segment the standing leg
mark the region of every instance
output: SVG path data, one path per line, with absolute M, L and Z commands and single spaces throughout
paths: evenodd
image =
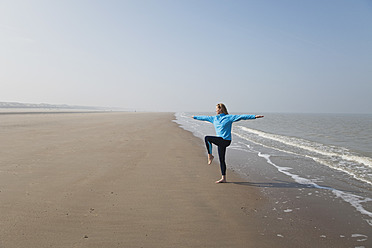
M 226 174 L 226 165 L 225 161 L 226 147 L 224 146 L 219 146 L 218 149 L 219 158 L 220 162 L 221 173 L 224 177 Z
M 221 172 L 222 176 L 220 180 L 216 181 L 216 183 L 226 183 L 226 165 L 225 161 L 226 149 L 231 143 L 231 141 L 227 140 L 223 140 L 222 144 L 218 146 L 218 150 L 220 163 Z

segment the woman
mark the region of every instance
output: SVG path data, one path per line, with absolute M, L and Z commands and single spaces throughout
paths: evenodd
M 232 123 L 237 121 L 244 120 L 260 118 L 265 117 L 261 115 L 229 115 L 227 109 L 225 105 L 221 103 L 216 105 L 216 116 L 193 116 L 194 119 L 198 120 L 211 122 L 214 125 L 217 136 L 205 136 L 205 142 L 208 154 L 208 164 L 212 163 L 214 157 L 212 154 L 212 144 L 217 145 L 219 157 L 222 176 L 222 178 L 215 183 L 226 183 L 226 168 L 225 157 L 226 149 L 231 143 L 231 135 Z

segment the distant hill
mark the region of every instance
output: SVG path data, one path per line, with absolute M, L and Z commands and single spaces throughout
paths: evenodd
M 97 107 L 85 106 L 73 106 L 64 104 L 62 105 L 58 105 L 42 103 L 38 104 L 27 103 L 9 102 L 0 102 L 0 108 L 21 108 L 46 109 L 72 109 L 91 110 L 104 110 L 108 108 Z

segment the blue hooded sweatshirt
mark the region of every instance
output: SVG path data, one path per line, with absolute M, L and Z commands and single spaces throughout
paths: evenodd
M 232 123 L 235 122 L 242 120 L 255 119 L 255 115 L 234 115 L 218 114 L 220 115 L 212 116 L 194 116 L 194 119 L 198 120 L 211 122 L 214 125 L 216 133 L 217 136 L 222 138 L 226 140 L 231 140 L 231 135 Z

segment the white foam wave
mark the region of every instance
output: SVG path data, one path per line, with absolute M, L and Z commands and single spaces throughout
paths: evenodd
M 300 156 L 304 156 L 313 159 L 313 160 L 329 167 L 346 173 L 358 180 L 372 185 L 372 177 L 370 176 L 372 167 L 372 159 L 368 157 L 364 157 L 353 154 L 345 148 L 339 147 L 329 146 L 310 141 L 305 140 L 298 138 L 279 135 L 267 133 L 249 128 L 238 126 L 243 132 L 233 132 L 237 135 L 242 138 L 263 146 L 283 152 Z M 264 139 L 258 140 L 251 136 L 247 137 L 248 136 L 243 134 L 253 134 Z M 278 143 L 274 144 L 271 142 L 267 143 L 267 139 Z
M 320 145 L 318 145 L 319 148 L 313 144 L 311 144 L 307 141 L 292 137 L 285 136 L 267 133 L 260 131 L 244 127 L 239 127 L 244 131 L 252 133 L 264 138 L 276 141 L 290 146 L 294 146 L 302 149 L 321 154 L 327 156 L 338 156 L 338 154 L 336 153 L 330 152 L 320 149 L 318 149 L 323 147 Z
M 351 161 L 352 162 L 356 162 L 360 164 L 363 164 L 372 168 L 372 159 L 367 157 L 363 157 L 355 155 L 342 155 L 341 158 L 345 160 Z
M 325 145 L 297 138 L 267 133 L 249 128 L 240 126 L 238 127 L 247 132 L 252 133 L 264 138 L 272 140 L 291 146 L 297 147 L 308 151 L 326 156 L 340 157 L 342 159 L 354 162 L 368 166 L 372 168 L 372 159 L 368 157 L 364 157 L 352 154 L 348 154 L 348 149 L 340 147 L 327 146 Z
M 275 167 L 280 172 L 286 175 L 291 177 L 294 181 L 300 184 L 309 185 L 315 188 L 329 190 L 331 190 L 334 195 L 342 199 L 346 202 L 347 202 L 356 209 L 356 210 L 364 215 L 366 215 L 370 218 L 372 218 L 372 212 L 367 211 L 363 206 L 362 204 L 368 202 L 372 202 L 372 199 L 367 197 L 363 197 L 349 193 L 344 192 L 330 187 L 321 186 L 317 184 L 312 180 L 300 177 L 299 175 L 293 174 L 288 171 L 288 170 L 292 168 L 285 167 L 281 167 L 277 165 L 270 160 L 270 155 L 266 154 L 262 154 L 261 152 L 258 152 L 258 156 L 266 159 L 267 163 Z M 372 226 L 372 219 L 367 219 L 369 220 L 366 220 L 368 224 Z
M 330 163 L 326 160 L 318 158 L 310 157 L 311 156 L 306 156 L 321 164 L 325 165 L 331 168 L 345 173 L 350 175 L 354 178 L 365 183 L 371 184 L 372 186 L 372 182 L 368 178 L 362 177 L 366 175 L 358 175 L 353 171 L 348 168 L 344 168 L 336 166 L 335 166 L 331 163 Z

